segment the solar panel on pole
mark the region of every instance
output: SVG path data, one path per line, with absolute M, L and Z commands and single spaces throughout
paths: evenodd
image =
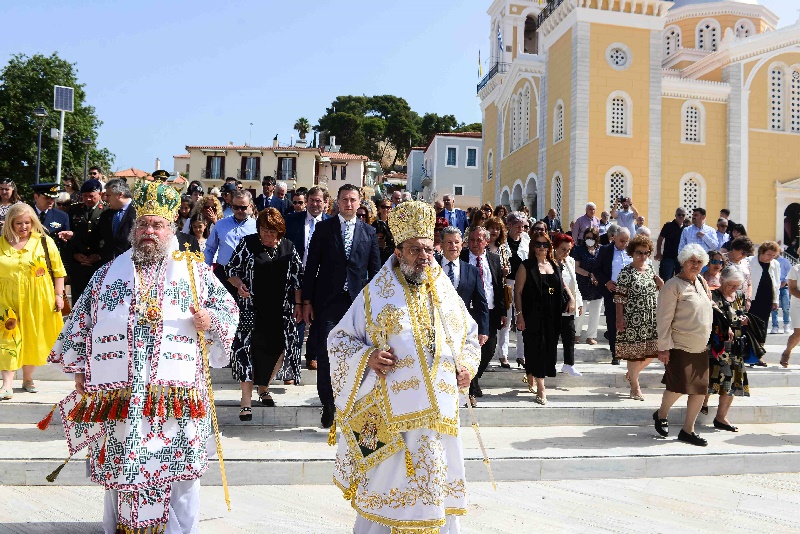
M 56 85 L 54 88 L 54 110 L 58 111 L 73 112 L 74 110 L 74 88 L 70 87 Z

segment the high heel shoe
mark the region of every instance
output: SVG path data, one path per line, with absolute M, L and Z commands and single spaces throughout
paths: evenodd
M 511 367 L 510 362 L 509 364 L 508 360 L 502 361 L 501 359 L 500 364 L 501 368 L 505 368 L 510 369 Z
M 516 362 L 518 366 L 518 368 L 524 368 L 525 364 L 525 360 L 522 358 L 516 358 Z

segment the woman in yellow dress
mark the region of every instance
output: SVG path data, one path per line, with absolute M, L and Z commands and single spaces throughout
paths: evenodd
M 64 279 L 66 272 L 54 241 L 44 234 L 43 228 L 33 209 L 27 204 L 17 203 L 8 210 L 0 239 L 0 370 L 3 382 L 0 391 L 0 400 L 10 399 L 13 395 L 13 379 L 16 369 L 23 368 L 23 390 L 33 393 L 37 392 L 33 379 L 34 367 L 44 365 L 48 355 L 63 325 L 61 310 L 64 305 Z M 52 276 L 48 270 L 44 248 L 46 244 L 52 269 Z

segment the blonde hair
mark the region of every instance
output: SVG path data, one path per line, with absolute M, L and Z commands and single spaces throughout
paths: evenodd
M 11 244 L 19 242 L 20 238 L 13 230 L 13 224 L 15 220 L 23 216 L 28 215 L 31 220 L 31 232 L 37 232 L 41 235 L 45 235 L 44 229 L 40 221 L 33 208 L 27 204 L 20 202 L 11 206 L 7 212 L 2 231 L 2 237 Z
M 198 200 L 195 204 L 195 206 L 190 214 L 190 218 L 194 215 L 199 213 L 202 214 L 206 203 L 208 200 L 212 200 L 214 202 L 215 210 L 216 215 L 218 220 L 223 218 L 224 214 L 220 203 L 218 198 L 212 194 L 206 194 Z

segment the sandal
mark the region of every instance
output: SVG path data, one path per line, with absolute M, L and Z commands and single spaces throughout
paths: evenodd
M 534 402 L 541 405 L 546 405 L 546 398 L 541 397 L 537 395 L 534 398 Z
M 259 399 L 261 403 L 265 406 L 270 407 L 274 407 L 275 403 L 270 394 L 267 390 L 259 395 Z
M 632 391 L 631 390 L 630 397 L 632 400 L 643 401 L 645 400 L 644 396 L 640 393 L 637 394 Z
M 703 405 L 700 411 L 700 414 L 704 415 L 708 415 L 709 410 L 707 405 Z
M 13 389 L 1 388 L 0 389 L 0 400 L 8 400 L 12 398 L 13 396 Z
M 239 420 L 242 421 L 251 421 L 252 419 L 252 408 L 250 407 L 241 407 L 240 409 Z
M 22 386 L 25 391 L 29 393 L 37 393 L 38 391 L 33 381 L 29 381 L 24 381 Z
M 788 354 L 784 351 L 781 356 L 780 365 L 784 368 L 788 368 L 790 356 L 790 354 Z

